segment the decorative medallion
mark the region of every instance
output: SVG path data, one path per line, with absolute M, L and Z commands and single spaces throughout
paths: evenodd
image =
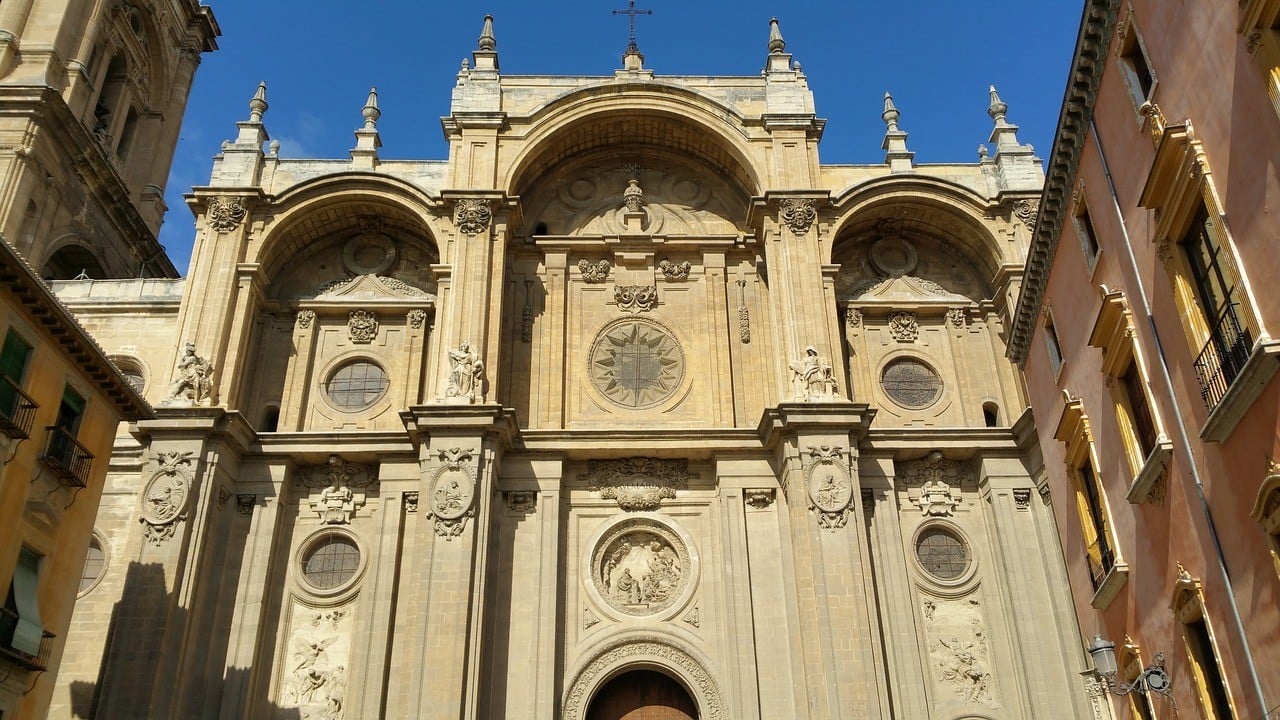
M 473 506 L 476 478 L 475 470 L 470 466 L 474 451 L 455 447 L 438 452 L 442 465 L 435 473 L 431 485 L 430 509 L 435 519 L 435 531 L 437 535 L 449 540 L 460 535 L 465 527 L 466 518 L 474 514 Z
M 942 381 L 935 371 L 924 363 L 913 358 L 906 357 L 895 359 L 886 365 L 881 377 L 881 386 L 887 397 L 896 404 L 904 408 L 916 410 L 927 408 L 938 400 L 942 393 Z
M 872 266 L 883 275 L 891 277 L 900 277 L 909 274 L 915 270 L 918 264 L 918 253 L 912 244 L 903 238 L 896 236 L 887 236 L 877 241 L 870 247 L 868 255 Z
M 1039 210 L 1039 200 L 1018 200 L 1013 205 L 1013 214 L 1028 228 L 1033 228 L 1037 222 Z
M 579 475 L 578 479 L 587 483 L 589 490 L 599 492 L 601 498 L 616 500 L 620 508 L 627 511 L 656 510 L 663 499 L 675 499 L 677 489 L 687 488 L 687 480 L 698 477 L 688 472 L 688 460 L 633 457 L 627 459 L 589 460 L 587 472 Z
M 376 275 L 388 269 L 395 263 L 397 256 L 397 249 L 391 238 L 377 231 L 367 230 L 348 241 L 344 247 L 343 262 L 346 269 L 354 275 Z
M 611 266 L 609 260 L 603 259 L 593 262 L 584 259 L 578 261 L 578 267 L 584 282 L 591 283 L 601 283 L 606 280 L 611 270 Z
M 235 230 L 247 216 L 247 209 L 244 199 L 240 197 L 226 197 L 218 196 L 210 199 L 208 205 L 208 216 L 210 226 L 216 231 L 225 233 Z
M 813 199 L 805 198 L 786 198 L 781 201 L 780 208 L 780 220 L 797 235 L 803 235 L 807 233 L 817 217 L 816 206 Z
M 178 522 L 184 519 L 191 481 L 190 468 L 195 452 L 162 452 L 157 455 L 159 467 L 149 480 L 141 494 L 142 507 L 139 520 L 143 524 L 147 541 L 153 545 L 160 546 L 174 536 Z
M 609 607 L 623 614 L 633 616 L 652 616 L 672 607 L 680 597 L 691 576 L 688 551 L 679 535 L 665 525 L 649 519 L 634 519 L 613 526 L 598 542 L 592 556 L 592 576 L 599 595 Z
M 596 389 L 608 400 L 624 408 L 641 409 L 655 406 L 670 398 L 681 385 L 684 377 L 685 363 L 683 352 L 673 336 L 663 327 L 651 321 L 638 319 L 628 319 L 606 327 L 593 344 L 589 357 L 589 376 Z
M 898 312 L 891 316 L 889 323 L 889 331 L 892 337 L 899 342 L 912 343 L 916 341 L 919 335 L 919 328 L 915 314 L 908 312 Z
M 689 277 L 692 266 L 689 261 L 684 261 L 677 263 L 668 259 L 664 259 L 659 262 L 658 267 L 667 281 L 681 281 L 685 280 Z
M 628 312 L 643 312 L 653 310 L 658 305 L 658 296 L 656 287 L 652 285 L 644 286 L 636 285 L 632 286 L 614 285 L 614 300 L 620 310 Z
M 473 198 L 465 198 L 457 201 L 454 213 L 454 223 L 462 234 L 469 236 L 475 236 L 487 231 L 492 220 L 492 210 L 488 200 Z
M 817 514 L 819 527 L 832 530 L 846 526 L 852 498 L 852 480 L 844 460 L 844 450 L 838 447 L 810 445 L 803 463 L 811 510 Z
M 354 343 L 365 344 L 373 342 L 377 338 L 379 324 L 376 314 L 371 311 L 361 309 L 349 312 L 348 328 L 350 340 Z

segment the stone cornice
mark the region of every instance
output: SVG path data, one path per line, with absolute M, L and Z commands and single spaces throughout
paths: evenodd
M 1008 357 L 1020 366 L 1024 364 L 1044 295 L 1058 239 L 1069 212 L 1070 197 L 1102 76 L 1106 66 L 1110 42 L 1119 4 L 1118 0 L 1087 0 L 1072 62 L 1040 203 L 1039 218 L 1034 230 L 1025 268 L 1022 289 L 1013 320 L 1007 352 Z
M 47 332 L 92 383 L 98 387 L 125 420 L 135 421 L 154 417 L 153 409 L 129 384 L 104 351 L 57 298 L 26 261 L 2 239 L 0 239 L 0 284 Z

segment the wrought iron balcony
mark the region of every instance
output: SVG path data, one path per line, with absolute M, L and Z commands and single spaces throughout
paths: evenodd
M 14 382 L 7 377 L 0 376 L 0 432 L 13 439 L 24 439 L 28 438 L 36 410 L 38 406 L 32 399 L 20 390 Z
M 78 488 L 86 488 L 90 475 L 93 455 L 66 430 L 58 426 L 48 426 L 48 437 L 44 452 L 40 458 L 43 463 L 69 487 Z
M 55 635 L 47 630 L 43 632 L 37 655 L 31 655 L 14 647 L 13 642 L 18 622 L 18 614 L 9 608 L 0 607 L 0 661 L 7 660 L 28 670 L 42 672 L 47 670 L 50 652 Z
M 1202 397 L 1211 411 L 1225 396 L 1228 390 L 1247 362 L 1252 348 L 1253 340 L 1248 328 L 1242 328 L 1236 313 L 1236 305 L 1228 303 L 1210 329 L 1210 338 L 1193 363 L 1201 389 Z

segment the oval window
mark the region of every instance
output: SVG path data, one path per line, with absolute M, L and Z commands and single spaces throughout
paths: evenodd
M 368 360 L 356 360 L 342 365 L 331 375 L 326 385 L 326 393 L 331 403 L 338 409 L 351 412 L 364 409 L 372 405 L 384 395 L 389 385 L 387 376 L 382 367 Z

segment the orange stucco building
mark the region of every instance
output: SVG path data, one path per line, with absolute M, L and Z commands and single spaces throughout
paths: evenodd
M 1172 685 L 1171 698 L 1155 691 L 1113 698 L 1115 717 L 1170 717 L 1172 699 L 1181 718 L 1280 718 L 1280 436 L 1277 432 L 1280 397 L 1280 295 L 1272 287 L 1280 278 L 1280 228 L 1272 212 L 1280 201 L 1279 2 L 1207 0 L 1184 2 L 1090 0 L 1085 7 L 1016 316 L 1010 331 L 1010 354 L 1025 370 L 1085 645 L 1098 637 L 1115 644 L 1117 690 L 1162 658 Z

